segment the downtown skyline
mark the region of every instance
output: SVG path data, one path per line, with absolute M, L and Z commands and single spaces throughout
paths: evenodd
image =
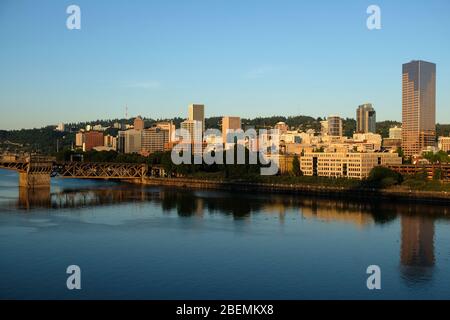
M 437 64 L 436 117 L 438 123 L 450 123 L 450 113 L 446 110 L 450 105 L 450 50 L 448 41 L 450 24 L 444 17 L 450 6 L 447 1 L 418 2 L 413 4 L 378 2 L 382 12 L 382 29 L 370 31 L 365 27 L 367 2 L 363 0 L 341 5 L 326 1 L 318 5 L 286 1 L 282 7 L 274 1 L 242 3 L 232 1 L 211 5 L 203 1 L 187 4 L 173 1 L 168 4 L 147 4 L 139 1 L 132 4 L 77 1 L 82 11 L 82 30 L 70 31 L 64 27 L 66 2 L 44 1 L 37 7 L 26 1 L 0 3 L 0 37 L 6 48 L 0 52 L 0 86 L 1 130 L 40 127 L 52 124 L 125 117 L 125 104 L 129 114 L 155 118 L 187 117 L 182 110 L 187 103 L 195 102 L 204 103 L 208 109 L 207 116 L 238 115 L 244 118 L 278 115 L 288 116 L 303 115 L 322 117 L 338 112 L 342 117 L 355 118 L 354 110 L 359 105 L 370 101 L 377 111 L 377 120 L 401 120 L 401 65 L 412 60 L 432 61 Z M 273 22 L 268 27 L 264 23 L 268 18 Z M 7 31 L 15 27 L 14 37 Z M 239 12 L 232 11 L 238 5 Z

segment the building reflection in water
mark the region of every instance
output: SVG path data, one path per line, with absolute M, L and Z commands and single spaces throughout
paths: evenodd
M 435 232 L 434 225 L 434 218 L 425 216 L 415 216 L 401 215 L 401 271 L 402 277 L 408 285 L 414 286 L 423 284 L 431 280 L 435 263 L 434 244 L 434 236 Z
M 51 199 L 50 188 L 44 188 L 32 189 L 20 187 L 19 189 L 19 193 L 18 206 L 20 209 L 24 209 L 28 210 L 37 207 L 50 207 L 51 203 Z
M 373 216 L 359 204 L 354 204 L 342 201 L 341 202 L 337 201 L 324 200 L 320 202 L 314 201 L 310 201 L 310 203 L 302 208 L 303 217 L 309 219 L 316 219 L 325 222 L 339 222 L 350 223 L 360 228 L 373 224 L 375 220 Z
M 10 204 L 21 209 L 46 208 L 54 209 L 109 205 L 119 203 L 146 202 L 152 202 L 160 205 L 164 212 L 175 212 L 180 216 L 186 217 L 191 216 L 203 217 L 205 213 L 214 214 L 230 215 L 237 220 L 249 220 L 253 212 L 262 212 L 268 215 L 278 215 L 281 224 L 285 223 L 286 212 L 291 212 L 305 219 L 315 219 L 325 222 L 339 222 L 350 223 L 360 228 L 375 224 L 382 224 L 395 220 L 401 211 L 401 238 L 400 261 L 401 277 L 406 281 L 407 285 L 419 285 L 431 281 L 435 263 L 434 244 L 434 219 L 439 216 L 444 217 L 450 213 L 449 208 L 438 206 L 430 206 L 414 204 L 400 204 L 373 202 L 369 203 L 364 202 L 282 195 L 257 195 L 249 196 L 244 193 L 201 192 L 183 189 L 182 190 L 147 187 L 133 187 L 126 186 L 86 189 L 69 189 L 53 193 L 48 189 L 40 189 L 34 190 L 20 189 L 18 201 Z

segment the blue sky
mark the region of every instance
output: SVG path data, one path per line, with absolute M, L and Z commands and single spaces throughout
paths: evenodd
M 0 0 L 0 129 L 40 127 L 51 124 L 123 117 L 128 104 L 129 116 L 139 115 L 155 118 L 186 116 L 188 103 L 205 103 L 207 116 L 234 115 L 245 117 L 280 115 L 310 115 L 315 117 L 336 114 L 346 117 L 355 117 L 355 109 L 360 103 L 373 102 L 379 120 L 401 120 L 401 64 L 414 59 L 423 59 L 437 64 L 437 121 L 450 124 L 450 0 L 409 1 L 350 0 L 346 1 L 220 0 L 168 0 L 148 1 L 56 0 L 38 1 Z M 381 7 L 382 30 L 369 31 L 366 26 L 367 8 L 371 3 Z M 67 30 L 66 25 L 66 7 L 75 3 L 81 7 L 81 30 Z

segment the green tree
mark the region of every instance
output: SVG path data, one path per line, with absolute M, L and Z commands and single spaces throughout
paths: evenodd
M 343 120 L 343 135 L 347 137 L 352 137 L 355 131 L 356 131 L 356 127 L 357 125 L 356 120 L 349 118 L 347 118 Z
M 435 180 L 441 180 L 442 178 L 442 171 L 441 169 L 437 169 L 434 171 L 433 178 Z
M 300 163 L 299 159 L 297 155 L 294 155 L 294 157 L 292 161 L 292 172 L 294 176 L 302 176 L 302 172 L 300 168 Z
M 450 159 L 447 153 L 443 151 L 440 151 L 436 153 L 432 152 L 427 152 L 423 153 L 423 157 L 429 161 L 434 164 L 439 163 L 446 163 L 450 162 Z
M 380 188 L 385 188 L 394 185 L 401 184 L 403 181 L 403 176 L 399 173 L 391 169 L 386 167 L 379 166 L 373 168 L 370 172 L 367 181 L 371 187 Z

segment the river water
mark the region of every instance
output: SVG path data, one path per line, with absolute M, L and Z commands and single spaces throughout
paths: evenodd
M 30 192 L 19 190 L 17 173 L 0 170 L 0 299 L 307 299 L 450 299 L 450 210 L 447 206 L 392 203 L 375 200 L 371 203 L 334 200 L 297 196 L 144 187 L 101 181 L 52 179 L 51 191 Z M 81 270 L 81 290 L 67 290 L 68 265 L 78 265 Z M 369 276 L 366 271 L 371 264 L 381 268 L 381 290 L 368 290 L 366 283 Z

